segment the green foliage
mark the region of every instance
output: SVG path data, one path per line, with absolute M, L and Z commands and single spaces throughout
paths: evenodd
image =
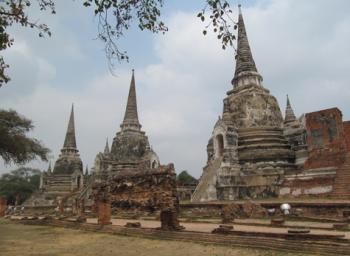
M 163 5 L 163 0 L 122 0 L 118 1 L 112 0 L 84 0 L 83 6 L 88 7 L 92 7 L 96 16 L 98 16 L 98 36 L 105 44 L 105 51 L 110 65 L 113 66 L 113 59 L 120 61 L 129 59 L 126 51 L 121 51 L 116 43 L 119 38 L 123 36 L 125 31 L 129 29 L 133 21 L 137 21 L 138 27 L 142 30 L 148 30 L 154 33 L 160 32 L 165 33 L 168 29 L 161 19 L 161 9 Z M 231 17 L 232 10 L 230 8 L 229 1 L 225 0 L 204 0 L 205 6 L 197 16 L 204 22 L 206 10 L 210 12 L 210 22 L 206 25 L 206 29 L 202 31 L 205 36 L 209 27 L 213 27 L 213 31 L 218 34 L 217 37 L 222 43 L 222 48 L 225 49 L 229 46 L 233 46 L 234 37 L 233 30 L 237 28 L 236 24 Z
M 217 38 L 221 41 L 222 47 L 225 50 L 229 46 L 233 46 L 233 42 L 236 38 L 233 32 L 237 28 L 237 24 L 233 20 L 231 16 L 232 12 L 230 8 L 229 1 L 225 0 L 206 0 L 205 7 L 198 13 L 197 17 L 201 19 L 202 22 L 205 22 L 208 17 L 204 14 L 209 11 L 209 20 L 203 31 L 203 35 L 206 35 L 209 28 L 212 28 L 214 33 L 217 33 Z
M 15 24 L 18 24 L 22 26 L 37 29 L 39 37 L 43 37 L 46 35 L 51 36 L 51 33 L 47 25 L 39 23 L 36 21 L 31 20 L 28 16 L 28 12 L 29 8 L 32 4 L 32 2 L 36 2 L 40 10 L 49 10 L 53 13 L 55 13 L 54 4 L 53 0 L 35 0 L 37 1 L 29 0 L 4 0 L 0 2 L 0 51 L 12 46 L 14 39 L 10 36 L 8 32 L 8 28 Z M 0 56 L 0 87 L 4 84 L 11 80 L 5 72 L 5 70 L 10 66 L 4 62 L 3 56 Z
M 27 137 L 26 133 L 33 129 L 32 121 L 21 116 L 14 110 L 5 111 L 0 109 L 0 156 L 4 159 L 5 164 L 14 163 L 19 164 L 23 164 L 28 162 L 38 157 L 47 162 L 48 157 L 49 149 L 43 146 L 40 141 L 34 138 Z
M 141 30 L 148 30 L 154 33 L 165 33 L 168 29 L 161 19 L 161 9 L 165 0 L 82 0 L 83 6 L 93 9 L 93 13 L 98 19 L 98 37 L 105 45 L 105 52 L 111 68 L 114 66 L 114 60 L 121 61 L 129 59 L 126 51 L 121 50 L 118 46 L 117 42 L 130 27 L 134 21 Z M 28 18 L 29 9 L 35 2 L 41 11 L 49 11 L 55 15 L 55 0 L 0 0 L 0 51 L 12 46 L 14 39 L 9 35 L 8 28 L 15 24 L 25 27 L 37 29 L 39 37 L 51 36 L 51 33 L 47 25 Z M 236 24 L 231 17 L 232 12 L 228 0 L 204 0 L 205 6 L 197 15 L 204 23 L 208 18 L 205 14 L 209 12 L 209 20 L 202 34 L 207 35 L 207 29 L 212 27 L 218 38 L 221 42 L 223 50 L 232 45 L 235 38 L 232 31 L 237 28 Z M 0 87 L 10 80 L 5 71 L 9 66 L 0 55 Z
M 177 181 L 183 183 L 187 184 L 192 183 L 197 181 L 194 177 L 189 174 L 188 173 L 185 169 L 184 171 L 182 171 L 179 175 L 178 173 L 177 180 Z
M 21 168 L 14 170 L 9 173 L 3 175 L 0 179 L 0 196 L 4 196 L 9 204 L 15 204 L 17 198 L 19 201 L 21 203 L 28 199 L 33 192 L 39 188 L 40 180 L 40 170 L 26 167 L 21 167 Z
M 127 52 L 120 50 L 116 42 L 119 38 L 123 36 L 125 31 L 129 29 L 132 23 L 136 21 L 140 30 L 148 30 L 154 33 L 165 32 L 168 30 L 163 21 L 160 20 L 161 11 L 160 10 L 163 5 L 163 0 L 121 0 L 117 1 L 113 0 L 83 0 L 83 6 L 93 8 L 94 13 L 98 18 L 98 38 L 105 43 L 105 51 L 110 65 L 113 66 L 113 60 L 119 60 L 117 61 L 128 60 Z

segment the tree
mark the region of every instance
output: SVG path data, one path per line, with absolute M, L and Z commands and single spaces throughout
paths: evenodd
M 8 48 L 12 46 L 14 39 L 10 37 L 8 32 L 8 28 L 17 23 L 22 26 L 37 29 L 40 38 L 46 35 L 50 36 L 51 32 L 46 24 L 39 23 L 36 21 L 31 20 L 28 16 L 28 9 L 31 5 L 33 1 L 29 0 L 4 0 L 0 2 L 0 51 Z M 5 83 L 7 83 L 10 79 L 5 71 L 10 66 L 4 62 L 3 56 L 0 56 L 0 87 Z M 49 10 L 53 13 L 55 13 L 54 4 L 53 0 L 36 0 L 37 3 L 40 10 Z
M 49 149 L 43 146 L 40 141 L 34 138 L 30 138 L 25 134 L 33 129 L 32 121 L 24 117 L 19 115 L 16 111 L 12 110 L 7 111 L 0 109 L 0 155 L 3 159 L 6 165 L 12 163 L 19 164 L 23 164 L 28 162 L 38 157 L 47 162 L 48 158 Z
M 2 175 L 0 179 L 0 196 L 4 196 L 9 204 L 15 204 L 16 202 L 20 204 L 30 197 L 35 190 L 39 189 L 40 179 L 40 174 L 41 174 L 40 170 L 26 167 L 21 167 L 21 168 L 14 170 L 9 173 Z
M 194 177 L 189 174 L 188 173 L 186 170 L 183 170 L 177 177 L 177 181 L 184 184 L 188 184 L 193 183 L 197 181 Z
M 93 10 L 94 15 L 98 17 L 98 37 L 105 45 L 105 52 L 111 69 L 114 67 L 114 61 L 118 61 L 129 60 L 127 52 L 122 50 L 118 46 L 118 39 L 124 35 L 125 31 L 129 29 L 132 23 L 136 22 L 137 26 L 142 30 L 148 30 L 154 33 L 165 33 L 168 29 L 161 19 L 161 9 L 165 0 L 82 0 L 83 6 L 87 7 Z M 7 32 L 8 27 L 16 23 L 25 27 L 35 28 L 38 32 L 40 37 L 49 36 L 52 34 L 47 25 L 34 21 L 28 17 L 28 10 L 34 1 L 42 11 L 49 11 L 55 15 L 55 9 L 54 0 L 4 0 L 0 2 L 0 51 L 10 47 L 14 41 Z M 203 22 L 209 20 L 204 29 L 202 34 L 206 35 L 208 30 L 212 28 L 217 37 L 222 42 L 222 48 L 226 49 L 228 45 L 232 46 L 232 43 L 235 38 L 232 31 L 237 27 L 230 15 L 231 11 L 228 0 L 203 0 L 205 4 L 203 8 L 197 15 Z M 2 56 L 0 56 L 0 87 L 11 79 L 6 75 L 5 70 L 9 67 L 5 62 Z

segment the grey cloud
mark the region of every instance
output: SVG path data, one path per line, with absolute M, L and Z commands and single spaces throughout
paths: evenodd
M 170 31 L 164 37 L 154 36 L 154 51 L 159 61 L 152 61 L 147 65 L 139 67 L 136 71 L 136 77 L 139 112 L 140 119 L 153 147 L 160 157 L 162 163 L 174 162 L 177 170 L 187 169 L 198 178 L 206 161 L 206 144 L 215 123 L 222 110 L 222 101 L 231 86 L 230 81 L 233 75 L 234 65 L 233 51 L 223 51 L 214 35 L 210 34 L 205 38 L 202 34 L 203 24 L 197 20 L 194 13 L 180 13 L 172 14 L 168 21 Z M 346 71 L 350 68 L 349 33 L 350 21 L 347 14 L 350 10 L 348 1 L 318 1 L 273 0 L 259 1 L 256 5 L 243 10 L 249 38 L 258 68 L 264 78 L 264 84 L 279 100 L 282 112 L 285 106 L 285 94 L 289 94 L 297 114 L 338 106 L 343 111 L 344 119 L 350 119 L 349 98 L 349 89 L 350 79 Z M 96 153 L 103 149 L 106 135 L 111 140 L 117 131 L 123 116 L 130 79 L 130 69 L 118 69 L 118 78 L 101 72 L 92 55 L 86 55 L 85 60 L 91 69 L 97 69 L 96 73 L 85 72 L 83 79 L 79 81 L 80 72 L 74 80 L 77 87 L 53 86 L 51 80 L 39 84 L 33 94 L 21 96 L 20 101 L 15 102 L 7 101 L 5 105 L 16 109 L 34 120 L 38 126 L 33 135 L 41 138 L 52 149 L 56 158 L 62 145 L 68 118 L 70 105 L 73 101 L 76 106 L 76 120 L 78 147 L 84 162 L 92 166 Z M 56 77 L 63 70 L 61 66 L 54 66 L 57 70 Z M 78 37 L 77 45 L 82 44 Z M 41 163 L 32 163 L 42 167 Z M 48 56 L 46 62 L 51 63 Z

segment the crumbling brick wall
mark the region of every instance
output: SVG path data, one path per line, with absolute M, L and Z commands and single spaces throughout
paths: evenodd
M 337 108 L 334 108 L 306 114 L 306 118 L 307 140 L 309 157 L 308 158 L 304 165 L 305 169 L 310 169 L 332 167 L 339 167 L 344 161 L 347 149 L 341 111 Z
M 305 114 L 305 122 L 307 135 L 308 157 L 304 165 L 304 172 L 294 175 L 286 176 L 279 191 L 279 197 L 291 197 L 314 196 L 324 196 L 331 195 L 335 189 L 335 184 L 337 179 L 343 179 L 343 176 L 339 177 L 338 169 L 342 166 L 345 161 L 346 153 L 349 149 L 350 145 L 350 122 L 342 122 L 342 114 L 340 110 L 336 108 L 332 108 L 315 112 Z M 314 169 L 324 169 L 322 174 L 313 173 Z
M 177 218 L 178 210 L 179 206 L 176 188 L 176 175 L 173 164 L 165 166 L 160 166 L 155 169 L 127 169 L 119 171 L 113 174 L 108 175 L 100 182 L 94 185 L 93 190 L 94 197 L 97 205 L 101 202 L 108 201 L 114 210 L 119 211 L 132 209 L 136 209 L 140 211 L 146 211 L 150 212 L 161 211 L 162 227 L 168 229 L 176 229 L 180 228 Z
M 347 147 L 347 151 L 350 151 L 350 121 L 345 121 L 347 122 L 343 122 L 344 134 Z

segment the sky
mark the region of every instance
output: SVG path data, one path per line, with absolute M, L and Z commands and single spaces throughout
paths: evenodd
M 109 71 L 103 43 L 96 39 L 97 23 L 91 10 L 82 7 L 79 1 L 61 0 L 56 3 L 57 15 L 51 15 L 32 10 L 32 15 L 49 26 L 53 34 L 51 38 L 42 39 L 32 30 L 14 26 L 10 31 L 15 40 L 14 46 L 1 53 L 10 65 L 9 74 L 12 80 L 0 89 L 0 107 L 4 109 L 14 109 L 34 122 L 35 128 L 29 135 L 41 140 L 52 151 L 50 158 L 53 164 L 62 148 L 71 106 L 74 102 L 77 144 L 84 166 L 92 167 L 97 153 L 103 151 L 106 138 L 111 142 L 116 133 L 123 118 L 131 76 L 131 68 L 135 71 L 139 118 L 153 148 L 158 155 L 162 164 L 174 163 L 176 171 L 187 170 L 195 177 L 199 178 L 206 163 L 206 145 L 218 116 L 222 114 L 223 99 L 232 86 L 230 82 L 233 77 L 235 64 L 233 48 L 223 51 L 213 32 L 203 37 L 204 24 L 195 16 L 203 7 L 204 0 L 166 0 L 161 16 L 170 30 L 164 35 L 155 35 L 132 28 L 120 42 L 120 46 L 129 52 L 130 62 L 117 65 L 113 74 Z M 252 51 L 257 67 L 264 80 L 264 85 L 277 99 L 284 114 L 287 93 L 297 115 L 338 106 L 342 112 L 344 120 L 350 120 L 350 15 L 350 0 L 261 0 L 257 1 L 241 0 L 243 14 Z M 26 165 L 47 170 L 48 163 L 37 161 L 30 162 Z M 6 166 L 0 161 L 0 174 L 18 167 L 13 165 Z M 237 7 L 232 15 L 237 18 Z M 232 5 L 238 4 L 232 0 Z

